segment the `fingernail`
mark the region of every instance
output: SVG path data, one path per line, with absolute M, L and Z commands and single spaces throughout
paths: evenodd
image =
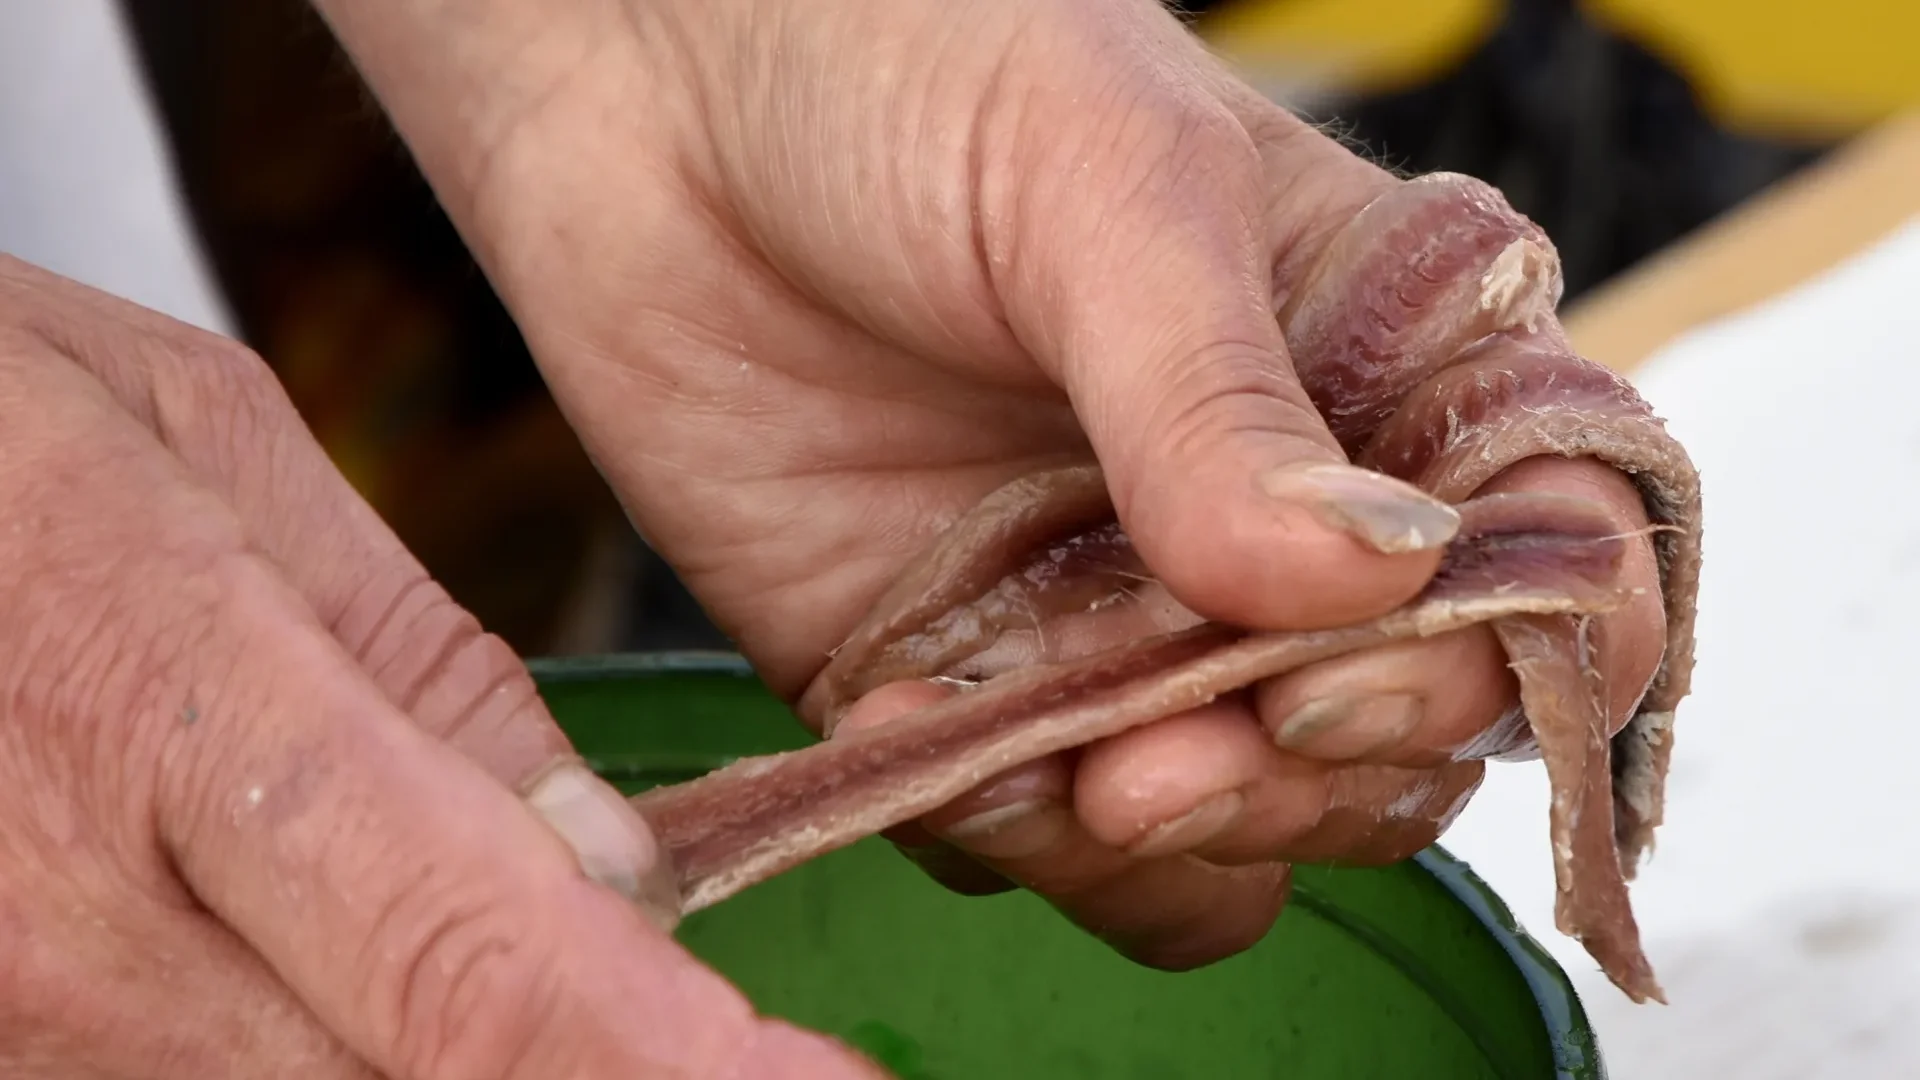
M 939 831 L 943 836 L 972 854 L 996 860 L 1026 859 L 1041 854 L 1057 845 L 1071 816 L 1067 809 L 1049 799 L 1026 799 L 979 812 Z
M 1456 535 L 1461 519 L 1455 509 L 1407 483 L 1374 471 L 1347 465 L 1331 464 L 1277 469 L 1262 477 L 1261 489 L 1272 497 L 1311 506 L 1329 525 L 1350 535 L 1382 554 L 1399 554 L 1441 548 Z
M 1237 820 L 1245 805 L 1244 797 L 1236 790 L 1211 797 L 1189 812 L 1155 827 L 1125 849 L 1128 854 L 1138 858 L 1150 858 L 1188 850 L 1209 840 L 1223 832 Z
M 970 839 L 1000 831 L 1034 814 L 1044 805 L 1044 801 L 1028 799 L 989 809 L 965 818 L 944 830 L 948 836 L 958 839 Z
M 1424 699 L 1418 694 L 1392 693 L 1321 698 L 1303 705 L 1288 716 L 1274 729 L 1274 743 L 1282 749 L 1303 753 L 1322 760 L 1350 760 L 1364 757 L 1403 742 L 1419 724 L 1424 712 Z
M 529 788 L 524 801 L 569 845 L 587 877 L 620 893 L 635 904 L 657 925 L 672 931 L 681 917 L 679 886 L 669 858 L 642 817 L 616 789 L 592 773 L 582 762 L 568 761 L 551 768 Z

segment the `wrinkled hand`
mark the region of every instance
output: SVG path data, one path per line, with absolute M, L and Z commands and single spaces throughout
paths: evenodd
M 1154 0 L 1048 0 L 1020 4 L 900 0 L 631 1 L 464 5 L 457 21 L 419 0 L 399 19 L 367 0 L 323 2 L 521 323 L 557 394 L 640 527 L 777 690 L 795 695 L 903 565 L 991 488 L 1038 466 L 1098 455 L 1124 526 L 1174 596 L 1203 615 L 1266 629 L 1349 623 L 1398 606 L 1432 574 L 1447 512 L 1409 488 L 1350 472 L 1316 484 L 1302 467 L 1346 460 L 1295 377 L 1273 313 L 1337 228 L 1397 180 L 1233 81 Z M 1254 942 L 1280 909 L 1289 859 L 1399 859 L 1432 841 L 1479 783 L 1484 756 L 1513 747 L 1515 686 L 1485 628 L 1327 663 L 1209 708 L 1001 777 L 922 824 L 1001 878 L 1034 889 L 1137 958 L 1172 967 L 1207 961 Z M 1601 664 L 1623 724 L 1661 658 L 1663 620 L 1651 550 L 1642 542 L 1634 559 L 1644 601 L 1609 619 Z M 1586 494 L 1617 508 L 1623 532 L 1647 524 L 1639 497 L 1626 479 L 1592 462 L 1533 460 L 1511 469 L 1491 487 Z M 860 711 L 872 723 L 941 692 L 914 684 L 877 691 Z M 959 888 L 993 887 L 965 871 L 944 874 Z
M 757 1020 L 742 998 L 634 910 L 656 852 L 622 799 L 587 773 L 540 704 L 523 664 L 438 589 L 330 465 L 264 367 L 241 347 L 0 257 L 0 655 L 6 698 L 0 737 L 0 1075 L 154 1078 L 297 1076 L 314 1080 L 438 1080 L 575 1076 L 873 1076 L 826 1040 Z

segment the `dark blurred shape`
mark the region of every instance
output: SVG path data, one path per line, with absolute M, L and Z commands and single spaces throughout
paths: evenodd
M 188 206 L 245 339 L 272 364 L 322 444 L 434 575 L 490 627 L 523 651 L 543 652 L 555 633 L 587 548 L 599 531 L 622 526 L 620 511 L 545 391 L 520 334 L 328 30 L 301 0 L 128 0 L 123 5 L 167 129 Z
M 1504 17 L 1487 42 L 1442 77 L 1406 91 L 1354 98 L 1309 114 L 1342 132 L 1390 167 L 1413 173 L 1446 170 L 1471 174 L 1498 186 L 1513 204 L 1547 230 L 1562 255 L 1569 301 L 1682 237 L 1774 182 L 1819 158 L 1830 146 L 1772 142 L 1729 132 L 1705 113 L 1684 75 L 1639 45 L 1594 23 L 1573 0 L 1508 0 Z M 1205 1 L 1182 5 L 1196 21 L 1224 3 Z

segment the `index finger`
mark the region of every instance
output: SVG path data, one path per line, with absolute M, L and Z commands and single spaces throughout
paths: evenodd
M 1517 693 L 1506 655 L 1488 627 L 1481 626 L 1313 664 L 1262 685 L 1255 696 L 1258 713 L 1289 751 L 1320 760 L 1348 760 L 1415 768 L 1434 767 L 1453 761 L 1497 757 L 1532 747 L 1532 735 L 1517 708 Z M 1604 687 L 1612 735 L 1631 719 L 1664 656 L 1667 626 L 1657 557 L 1648 538 L 1637 535 L 1627 544 L 1623 574 L 1633 597 L 1623 608 L 1595 617 L 1593 663 Z M 1649 525 L 1643 499 L 1631 480 L 1607 464 L 1589 460 L 1531 458 L 1514 465 L 1478 490 L 1483 493 L 1532 491 L 1573 495 L 1608 508 L 1623 536 L 1644 531 Z M 1380 703 L 1398 700 L 1416 701 L 1411 724 L 1387 725 L 1392 734 L 1356 714 L 1350 703 Z M 1294 718 L 1326 719 L 1303 727 L 1297 736 L 1287 731 Z
M 265 556 L 388 699 L 422 728 L 467 754 L 501 782 L 525 793 L 530 804 L 569 839 L 590 874 L 668 916 L 665 883 L 636 879 L 634 868 L 653 859 L 651 838 L 615 791 L 592 776 L 548 713 L 522 660 L 443 590 L 332 464 L 262 360 L 239 344 L 38 269 L 0 257 L 0 310 L 25 303 L 61 357 L 88 372 L 183 465 L 186 473 L 232 508 L 252 545 Z
M 572 754 L 569 743 L 545 712 L 518 657 L 448 595 L 332 463 L 264 361 L 243 345 L 42 270 L 0 256 L 0 310 L 25 303 L 59 355 L 89 373 L 183 465 L 188 475 L 231 507 L 251 541 L 398 708 L 435 733 L 453 740 L 509 787 L 524 785 Z
M 758 1018 L 744 998 L 613 893 L 591 884 L 555 836 L 470 761 L 409 724 L 312 623 L 296 618 L 286 592 L 257 565 L 242 561 L 222 571 L 219 643 L 234 650 L 234 676 L 194 692 L 210 704 L 199 722 L 177 734 L 157 807 L 159 832 L 193 893 L 252 944 L 317 1015 L 378 1069 L 397 1078 L 628 1076 L 871 1078 L 881 1075 L 832 1041 Z
M 241 524 L 70 366 L 26 358 L 8 368 L 7 400 L 40 403 L 35 411 L 15 409 L 7 480 L 59 478 L 59 489 L 19 503 L 25 527 L 0 531 L 0 564 L 14 569 L 3 585 L 15 617 L 0 621 L 0 649 L 28 716 L 18 735 L 87 770 L 80 778 L 132 832 L 108 839 L 156 845 L 197 902 L 241 935 L 311 1011 L 360 1057 L 394 1080 L 647 1075 L 868 1078 L 879 1074 L 836 1043 L 758 1018 L 745 999 L 614 893 L 589 881 L 561 839 L 473 761 L 418 728 L 369 680 L 268 561 L 249 549 Z

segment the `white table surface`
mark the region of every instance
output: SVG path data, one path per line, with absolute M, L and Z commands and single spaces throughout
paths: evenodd
M 1443 843 L 1474 866 L 1512 905 L 1518 918 L 1577 976 L 1616 1080 L 1920 1077 L 1920 710 L 1913 705 L 1920 658 L 1920 221 L 1786 297 L 1674 341 L 1634 377 L 1695 458 L 1703 477 L 1706 533 L 1695 691 L 1679 712 L 1666 825 L 1632 895 L 1670 1006 L 1633 1007 L 1601 978 L 1579 946 L 1553 930 L 1544 773 L 1535 765 L 1499 765 Z

